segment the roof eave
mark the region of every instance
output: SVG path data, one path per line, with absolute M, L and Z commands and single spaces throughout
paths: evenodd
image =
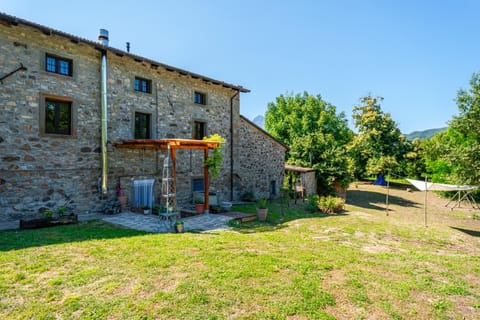
M 45 34 L 50 35 L 56 35 L 67 38 L 74 43 L 83 43 L 100 50 L 110 51 L 116 54 L 129 57 L 137 61 L 143 61 L 153 65 L 159 66 L 169 71 L 184 75 L 188 75 L 195 79 L 199 79 L 205 82 L 215 84 L 213 85 L 218 85 L 244 93 L 250 92 L 250 90 L 241 86 L 235 85 L 221 81 L 185 70 L 164 64 L 147 58 L 135 55 L 131 53 L 108 46 L 105 46 L 97 42 L 85 39 L 65 32 L 54 29 L 23 19 L 0 12 L 0 20 L 6 21 L 10 24 L 15 26 L 19 24 L 22 24 L 39 30 Z
M 240 115 L 241 120 L 242 119 L 259 131 L 270 138 L 271 139 L 286 149 L 286 151 L 290 151 L 290 147 L 286 145 L 276 138 L 262 128 L 257 125 L 253 122 L 249 120 L 249 119 L 242 115 Z

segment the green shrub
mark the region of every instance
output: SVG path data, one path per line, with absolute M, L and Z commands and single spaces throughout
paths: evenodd
M 257 208 L 262 209 L 266 209 L 267 207 L 267 199 L 265 198 L 261 198 L 257 200 Z
M 317 212 L 319 208 L 318 206 L 319 200 L 320 198 L 318 194 L 312 194 L 307 196 L 307 211 L 311 212 L 312 213 Z
M 56 211 L 56 213 L 60 216 L 66 215 L 68 209 L 66 208 L 68 207 L 62 206 L 60 207 L 58 207 Z
M 220 172 L 222 168 L 221 166 L 224 158 L 222 154 L 222 148 L 224 144 L 225 140 L 224 138 L 217 134 L 213 134 L 212 136 L 206 137 L 203 138 L 204 141 L 208 141 L 219 142 L 220 144 L 219 146 L 213 149 L 213 155 L 205 160 L 205 164 L 208 168 L 212 179 L 216 178 Z
M 50 218 L 52 217 L 54 212 L 50 209 L 46 209 L 43 213 L 45 217 Z
M 326 197 L 320 197 L 317 204 L 321 212 L 330 214 L 333 213 L 337 213 L 342 211 L 344 207 L 345 203 L 344 199 L 338 197 L 328 196 Z

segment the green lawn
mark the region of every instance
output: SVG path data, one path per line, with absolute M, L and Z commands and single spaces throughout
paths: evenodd
M 353 190 L 345 214 L 331 216 L 307 213 L 301 204 L 287 208 L 271 203 L 268 223 L 232 224 L 235 230 L 209 233 L 151 234 L 117 228 L 101 222 L 82 223 L 78 225 L 35 230 L 0 232 L 0 319 L 221 319 L 225 318 L 268 319 L 480 319 L 480 223 L 459 212 L 433 214 L 428 229 L 422 225 L 421 209 L 413 195 L 401 190 L 392 193 L 391 211 L 388 217 L 377 201 L 381 201 L 383 190 L 360 186 L 360 190 Z M 252 212 L 253 205 L 234 209 Z

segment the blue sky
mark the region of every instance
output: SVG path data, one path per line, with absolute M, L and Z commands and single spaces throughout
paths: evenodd
M 478 36 L 480 1 L 470 0 L 446 0 L 320 1 L 245 0 L 239 1 L 202 0 L 106 1 L 0 0 L 0 11 L 92 40 L 97 40 L 99 27 L 110 30 L 110 46 L 124 49 L 127 41 L 131 43 L 131 52 L 167 64 L 248 88 L 252 93 L 242 94 L 241 112 L 250 119 L 266 112 L 267 104 L 280 94 L 308 92 L 321 95 L 323 99 L 335 105 L 338 111 L 344 111 L 351 125 L 351 110 L 361 97 L 368 94 L 383 96 L 382 110 L 390 113 L 403 133 L 441 127 L 457 113 L 455 98 L 459 88 L 468 88 L 471 75 L 480 70 L 480 40 Z

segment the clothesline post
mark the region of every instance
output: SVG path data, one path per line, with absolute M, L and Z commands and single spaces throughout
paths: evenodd
M 387 172 L 387 187 L 386 204 L 386 214 L 388 217 L 389 213 L 389 172 Z
M 425 193 L 424 210 L 424 222 L 426 228 L 427 226 L 427 194 L 428 190 L 427 183 L 427 175 L 425 178 Z

